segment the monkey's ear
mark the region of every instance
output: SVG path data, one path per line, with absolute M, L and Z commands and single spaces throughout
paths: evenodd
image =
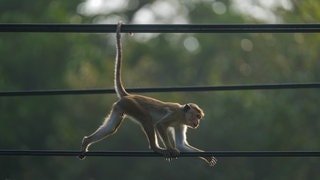
M 183 111 L 185 112 L 189 112 L 187 111 L 191 108 L 189 104 L 185 104 L 184 108 L 183 106 Z

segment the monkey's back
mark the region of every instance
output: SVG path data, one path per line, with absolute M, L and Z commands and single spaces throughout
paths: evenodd
M 167 102 L 161 101 L 157 99 L 145 96 L 139 95 L 129 95 L 121 98 L 117 103 L 124 111 L 124 113 L 136 119 L 139 119 L 141 115 L 146 116 L 142 118 L 147 118 L 148 116 L 154 120 L 158 118 L 156 117 L 161 117 L 168 113 L 178 111 L 176 110 L 181 108 L 181 105 L 178 103 Z M 154 112 L 152 114 L 148 113 L 150 112 Z

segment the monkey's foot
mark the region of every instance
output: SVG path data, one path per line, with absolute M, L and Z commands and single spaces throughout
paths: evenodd
M 85 153 L 87 152 L 81 152 L 79 156 L 78 157 L 80 160 L 84 160 L 86 156 Z

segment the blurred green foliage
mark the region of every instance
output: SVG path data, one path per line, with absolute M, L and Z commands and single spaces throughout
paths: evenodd
M 302 82 L 320 82 L 320 53 L 319 34 L 296 33 L 292 34 L 278 34 L 262 33 L 260 34 L 160 34 L 149 38 L 141 39 L 138 34 L 133 37 L 124 36 L 124 59 L 123 77 L 126 87 L 146 87 L 216 85 Z M 194 102 L 200 105 L 206 111 L 206 116 L 198 130 L 188 131 L 190 143 L 205 150 L 217 151 L 260 150 L 301 150 L 320 151 L 319 137 L 320 120 L 319 109 L 320 102 L 319 89 L 308 90 L 271 90 L 183 93 L 153 93 L 145 94 L 168 101 L 176 101 L 181 103 Z M 166 179 L 212 179 L 318 179 L 320 163 L 318 158 L 220 158 L 216 168 L 209 167 L 197 158 L 180 158 L 169 163 L 160 158 L 122 158 L 90 157 L 82 162 L 75 157 L 0 157 L 0 179 Z M 113 71 L 115 51 L 113 34 L 59 33 L 0 33 L 0 91 L 11 91 L 47 89 L 62 89 L 111 88 L 113 84 Z M 97 128 L 107 114 L 112 103 L 116 99 L 115 95 L 91 95 L 73 96 L 60 96 L 0 97 L 0 149 L 9 149 L 78 150 L 83 136 L 89 134 Z M 0 23 L 90 23 L 109 18 L 109 23 L 116 23 L 119 18 L 132 23 L 136 12 L 156 2 L 134 1 L 135 5 L 105 14 L 86 15 L 80 13 L 81 1 L 45 0 L 22 1 L 14 0 L 2 0 L 0 8 Z M 265 23 L 264 21 L 232 10 L 233 1 L 178 1 L 178 7 L 183 6 L 189 23 Z M 117 134 L 93 146 L 90 150 L 111 151 L 115 150 L 142 151 L 148 150 L 147 142 L 138 125 L 126 120 Z M 281 19 L 282 23 L 314 23 L 320 20 L 320 2 L 313 0 L 290 1 L 292 6 L 290 10 L 280 7 L 270 10 Z M 214 12 L 213 3 L 218 3 L 220 8 Z

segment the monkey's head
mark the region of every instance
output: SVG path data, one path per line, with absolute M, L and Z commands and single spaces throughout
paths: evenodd
M 186 120 L 185 124 L 189 127 L 194 128 L 194 129 L 198 127 L 200 123 L 200 120 L 204 117 L 204 113 L 202 109 L 197 105 L 193 103 L 189 103 L 184 105 L 183 109 L 185 113 L 185 120 Z

